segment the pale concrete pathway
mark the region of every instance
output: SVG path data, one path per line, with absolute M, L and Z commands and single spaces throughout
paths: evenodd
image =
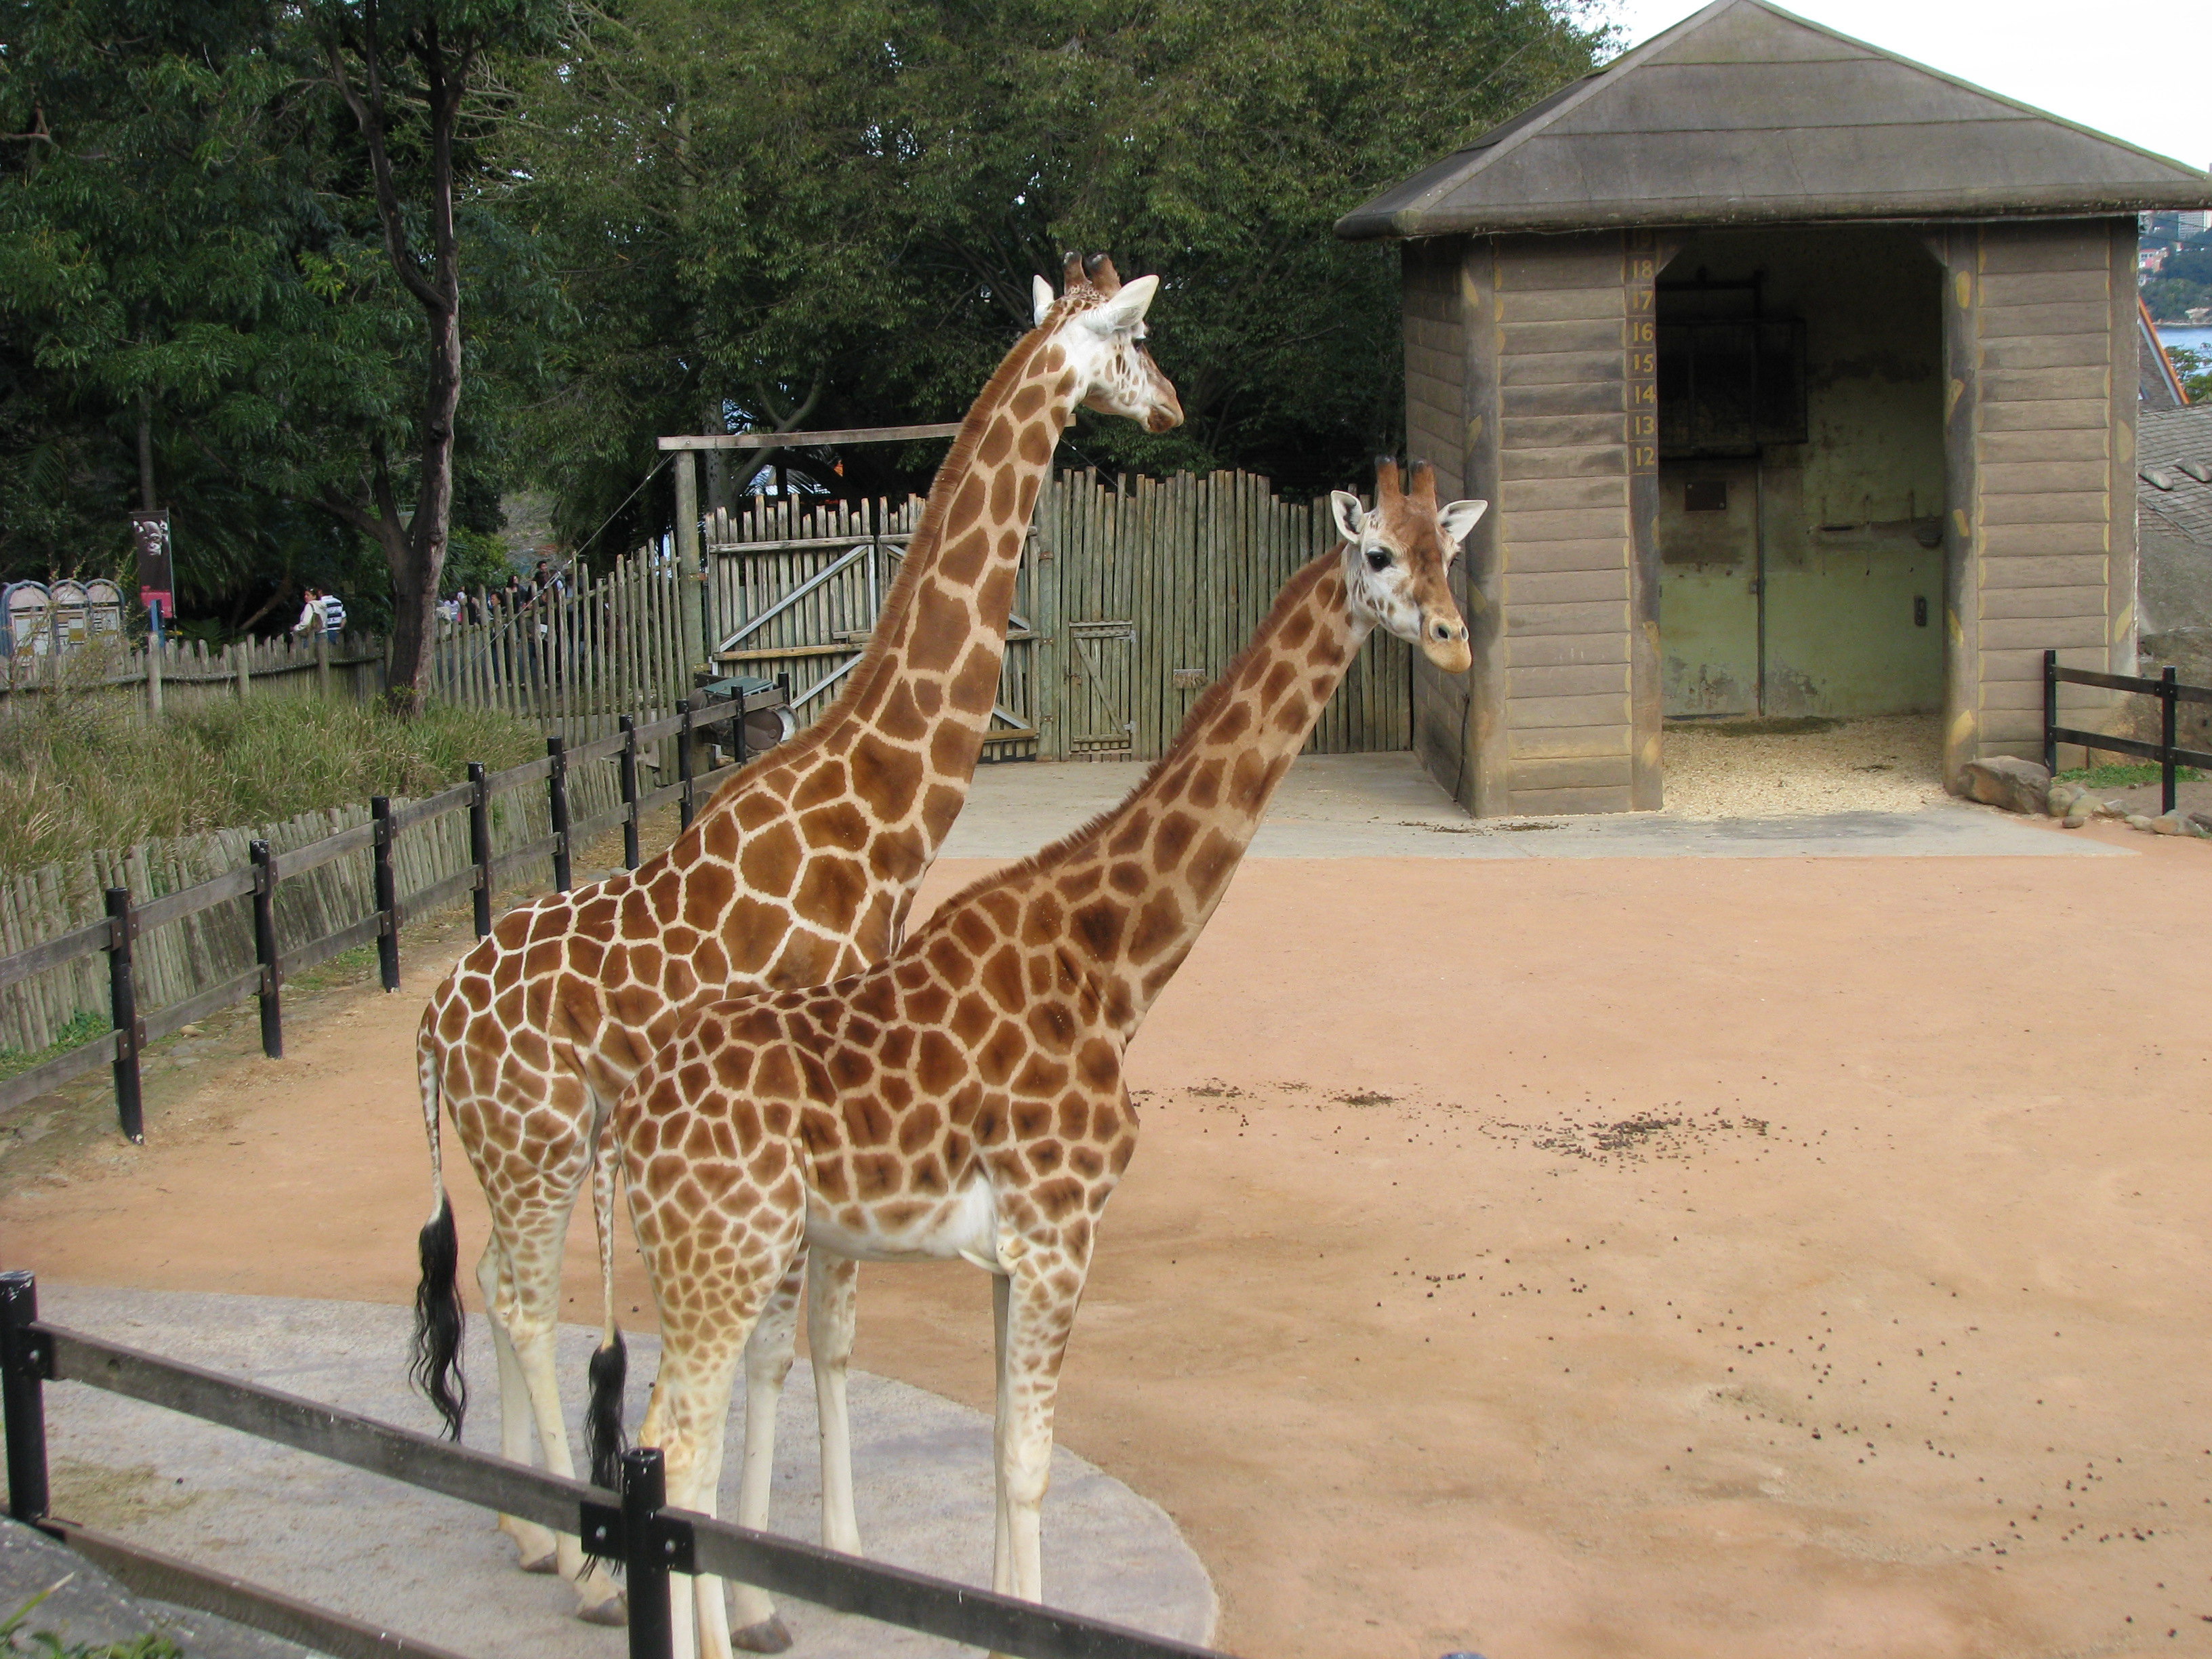
M 2128 850 L 1966 803 L 1950 802 L 1913 811 L 1845 811 L 1812 815 L 1692 819 L 1661 813 L 1474 820 L 1429 778 L 1409 753 L 1304 757 L 1290 771 L 1250 851 L 1255 858 L 1432 857 L 1454 859 L 1951 856 L 2129 856 Z M 943 854 L 947 859 L 1012 859 L 1033 852 L 1117 804 L 1146 773 L 1145 763 L 1014 763 L 981 767 Z
M 568 1615 L 574 1596 L 557 1578 L 523 1575 L 489 1515 L 455 1501 L 93 1389 L 58 1383 L 46 1390 L 56 1513 L 480 1659 L 620 1659 L 623 1632 L 582 1625 Z M 430 1411 L 403 1382 L 408 1311 L 363 1303 L 40 1285 L 41 1311 L 57 1323 L 421 1431 L 434 1428 Z M 993 1527 L 990 1419 L 921 1389 L 856 1371 L 850 1379 L 856 1491 L 863 1540 L 875 1559 L 988 1587 Z M 1207 1572 L 1164 1510 L 1065 1449 L 1056 1451 L 1045 1513 L 1047 1593 L 1055 1605 L 1196 1643 L 1212 1636 L 1217 1605 Z M 803 1359 L 793 1370 L 780 1415 L 773 1528 L 805 1540 L 819 1538 L 819 1491 L 811 1377 Z M 964 1649 L 788 1601 L 781 1608 L 805 1659 L 938 1659 Z M 468 1419 L 467 1443 L 496 1450 L 495 1373 L 483 1321 L 471 1318 L 465 1370 L 478 1389 Z M 580 1444 L 580 1384 L 593 1334 L 563 1326 L 559 1361 L 569 1389 L 572 1443 Z M 658 1359 L 658 1341 L 632 1332 L 629 1418 L 633 1436 Z M 722 1514 L 734 1511 L 743 1405 L 721 1491 Z

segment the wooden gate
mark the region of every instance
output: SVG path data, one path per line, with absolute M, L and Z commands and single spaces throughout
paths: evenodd
M 919 520 L 922 501 L 911 497 L 904 502 L 815 503 L 763 499 L 735 515 L 719 509 L 703 523 L 714 665 L 721 673 L 787 680 L 792 714 L 803 726 L 828 708 L 863 651 Z M 1036 547 L 1033 538 L 1019 578 L 998 699 L 985 748 L 985 760 L 1029 757 L 1036 743 L 1028 652 L 1036 639 L 1024 609 Z
M 1041 500 L 1021 568 L 993 728 L 987 737 L 984 759 L 1156 758 L 1172 739 L 1192 702 L 1246 643 L 1292 571 L 1336 541 L 1326 504 L 1283 502 L 1263 477 L 1236 473 L 1131 480 L 1118 488 L 1082 471 L 1058 476 Z M 806 724 L 830 705 L 858 657 L 920 517 L 921 500 L 892 504 L 757 501 L 738 514 L 718 514 L 705 520 L 710 629 L 719 672 L 788 678 L 794 718 Z M 1309 741 L 1311 752 L 1404 750 L 1410 742 L 1410 660 L 1404 643 L 1378 635 L 1367 644 Z

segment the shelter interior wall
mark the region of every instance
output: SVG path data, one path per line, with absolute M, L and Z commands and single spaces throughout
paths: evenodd
M 1662 458 L 1659 509 L 1666 704 L 1669 716 L 1747 714 L 1850 715 L 1934 711 L 1943 696 L 1942 514 L 1945 497 L 1941 269 L 1912 232 L 1894 227 L 1802 228 L 1707 232 L 1686 237 L 1661 280 L 1759 281 L 1763 313 L 1804 321 L 1807 439 L 1728 457 Z M 1727 484 L 1726 511 L 1686 511 L 1686 485 L 1702 479 Z M 1662 323 L 1695 298 L 1662 289 Z

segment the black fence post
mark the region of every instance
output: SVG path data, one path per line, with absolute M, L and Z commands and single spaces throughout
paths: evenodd
M 137 1012 L 133 961 L 133 948 L 136 924 L 130 890 L 125 887 L 106 890 L 106 908 L 110 924 L 109 959 L 111 986 L 111 1018 L 116 1044 L 112 1071 L 119 1125 L 125 1136 L 135 1143 L 143 1143 L 143 1109 L 138 1057 L 143 1029 Z
M 2043 656 L 2044 761 L 2046 770 L 2055 776 L 2057 771 L 2057 742 L 2054 733 L 2057 724 L 2057 651 L 2047 648 Z
M 381 921 L 377 941 L 381 988 L 390 993 L 399 989 L 399 921 L 392 865 L 392 835 L 390 798 L 376 795 L 370 803 L 374 832 L 374 890 L 375 906 Z
M 38 1319 L 34 1275 L 28 1270 L 18 1269 L 0 1273 L 0 1413 L 4 1413 L 5 1452 L 11 1518 L 33 1526 L 43 1521 L 50 1506 L 47 1454 L 43 1410 L 42 1382 L 52 1369 L 43 1346 L 29 1328 Z
M 626 1451 L 622 1457 L 622 1507 L 627 1587 L 629 1653 L 631 1659 L 672 1659 L 673 1634 L 669 1563 L 658 1520 L 665 1502 L 664 1458 L 658 1448 L 637 1448 Z
M 680 829 L 689 830 L 695 816 L 694 731 L 695 704 L 692 694 L 686 693 L 680 714 L 681 721 L 678 750 L 678 776 L 681 787 L 679 800 Z
M 641 863 L 637 780 L 638 749 L 634 717 L 625 714 L 619 717 L 619 728 L 624 738 L 619 758 L 619 779 L 621 799 L 623 808 L 623 855 L 626 868 L 635 870 Z
M 554 884 L 558 891 L 568 892 L 573 883 L 568 836 L 569 821 L 564 738 L 555 736 L 546 738 L 549 763 L 549 800 L 551 831 L 554 842 L 553 858 Z
M 2178 685 L 2176 668 L 2169 664 L 2162 671 L 2160 689 L 2161 708 L 2161 812 L 2172 814 L 2177 809 L 2177 764 L 2173 751 L 2177 744 Z
M 273 904 L 276 874 L 269 843 L 263 839 L 249 842 L 249 854 L 255 872 L 252 912 L 256 957 L 262 978 L 258 994 L 261 1039 L 265 1057 L 274 1060 L 283 1057 L 281 1013 L 281 971 Z
M 472 896 L 474 931 L 480 940 L 490 933 L 493 879 L 487 770 L 483 763 L 468 763 L 467 775 L 472 791 L 469 809 L 470 856 L 477 870 L 477 884 Z

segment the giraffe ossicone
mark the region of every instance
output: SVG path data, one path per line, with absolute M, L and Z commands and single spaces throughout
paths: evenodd
M 813 726 L 737 772 L 665 854 L 608 880 L 517 908 L 434 989 L 417 1033 L 418 1079 L 431 1158 L 432 1215 L 422 1232 L 413 1374 L 457 1437 L 467 1398 L 458 1362 L 463 1322 L 455 1228 L 441 1174 L 441 1098 L 485 1194 L 492 1227 L 477 1272 L 499 1366 L 503 1455 L 530 1462 L 533 1434 L 547 1469 L 574 1474 L 552 1360 L 563 1242 L 578 1194 L 606 1177 L 594 1162 L 600 1126 L 629 1079 L 668 1039 L 684 1009 L 732 991 L 817 985 L 881 959 L 899 940 L 912 898 L 963 802 L 992 714 L 1024 538 L 1059 438 L 1080 404 L 1165 431 L 1182 419 L 1175 390 L 1146 350 L 1144 315 L 1156 283 L 1121 283 L 1106 261 L 1092 274 L 1070 255 L 1066 288 L 1005 359 L 969 411 L 933 483 L 901 569 L 844 691 Z M 620 1622 L 620 1589 L 573 1536 L 503 1516 L 527 1570 L 556 1569 L 577 1585 L 582 1616 Z M 843 1386 L 836 1314 L 849 1310 L 852 1269 L 842 1264 L 815 1275 L 817 1306 L 830 1310 L 817 1376 L 827 1408 Z M 611 1235 L 603 1227 L 599 1244 L 605 1341 L 593 1367 L 593 1396 L 618 1395 L 623 1359 L 614 1336 Z M 608 1480 L 620 1424 L 592 1412 L 593 1478 Z
M 1248 647 L 1194 705 L 1170 751 L 1121 805 L 1075 834 L 949 899 L 885 961 L 830 985 L 718 1000 L 691 1012 L 624 1093 L 606 1130 L 619 1158 L 662 1328 L 662 1360 L 641 1438 L 663 1449 L 671 1503 L 712 1510 L 735 1373 L 798 1256 L 972 1262 L 991 1273 L 997 1356 L 995 1589 L 1041 1600 L 1040 1507 L 1047 1483 L 1056 1383 L 1104 1206 L 1137 1145 L 1138 1120 L 1122 1079 L 1125 1048 L 1217 908 L 1275 789 L 1370 632 L 1378 625 L 1415 643 L 1439 669 L 1463 672 L 1471 655 L 1446 570 L 1483 503 L 1437 504 L 1432 470 L 1416 466 L 1409 493 L 1385 462 L 1372 510 L 1347 495 L 1336 506 L 1345 540 L 1293 574 Z M 677 1599 L 680 1656 L 728 1659 L 732 1637 L 720 1583 L 699 1577 Z M 740 1498 L 740 1524 L 759 1526 L 759 1510 L 749 1479 Z M 766 1598 L 740 1587 L 740 1613 L 757 1615 Z

